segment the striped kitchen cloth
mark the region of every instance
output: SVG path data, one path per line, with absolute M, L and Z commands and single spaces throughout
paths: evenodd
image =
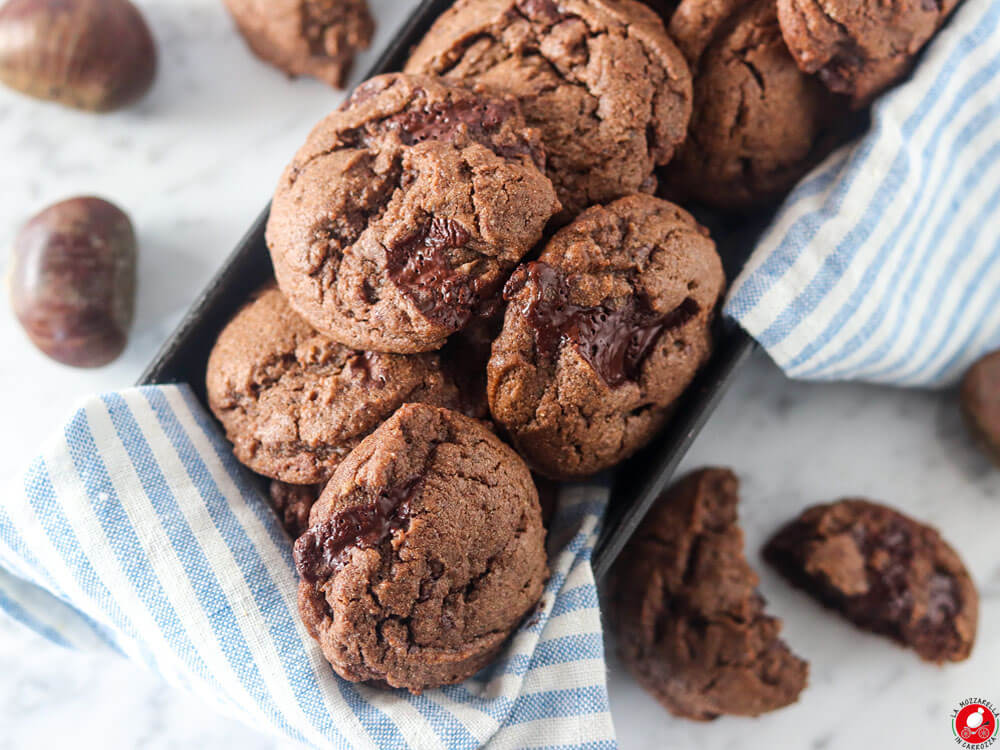
M 616 747 L 608 703 L 597 594 L 589 560 L 608 492 L 601 484 L 565 487 L 549 535 L 551 576 L 539 608 L 515 634 L 496 663 L 465 683 L 415 695 L 345 682 L 336 676 L 302 625 L 296 611 L 297 580 L 288 537 L 215 424 L 186 386 L 140 387 L 88 399 L 0 504 L 0 608 L 55 643 L 74 648 L 103 648 L 135 660 L 222 711 L 253 726 L 317 748 Z
M 855 379 L 903 385 L 938 386 L 951 385 L 982 352 L 1000 347 L 1000 0 L 964 0 L 951 20 L 928 47 L 911 79 L 881 97 L 874 107 L 871 128 L 865 137 L 833 154 L 793 190 L 733 287 L 726 309 L 789 376 L 806 379 Z

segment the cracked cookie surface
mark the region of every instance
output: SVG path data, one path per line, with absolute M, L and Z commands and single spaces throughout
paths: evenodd
M 290 75 L 305 75 L 314 77 L 336 87 L 342 87 L 352 65 L 355 54 L 369 46 L 374 30 L 374 23 L 365 0 L 224 0 L 238 28 L 255 54 Z
M 936 662 L 965 660 L 969 656 L 975 639 L 978 615 L 978 593 L 961 559 L 936 530 L 885 506 L 863 500 L 849 499 L 812 507 L 777 532 L 765 548 L 765 558 L 791 582 L 862 628 L 888 636 L 915 650 L 923 659 Z
M 502 330 L 494 345 L 488 365 L 488 394 L 492 415 L 538 472 L 557 479 L 587 476 L 622 461 L 647 442 L 666 421 L 671 406 L 710 354 L 710 325 L 726 280 L 713 242 L 691 216 L 675 205 L 648 195 L 636 195 L 591 208 L 551 238 L 537 261 L 518 267 L 504 290 L 508 305 Z
M 690 61 L 694 76 L 694 106 L 687 139 L 662 177 L 665 195 L 693 198 L 717 207 L 742 209 L 770 202 L 782 196 L 835 145 L 844 105 L 816 79 L 801 72 L 787 50 L 779 28 L 773 0 L 683 0 L 669 27 Z
M 807 73 L 815 73 L 832 91 L 850 96 L 856 108 L 863 106 L 910 70 L 914 57 L 944 22 L 957 5 L 959 0 L 895 0 L 888 2 L 873 0 L 777 0 L 777 12 L 784 38 L 799 67 Z
M 559 220 L 566 222 L 588 206 L 654 188 L 653 166 L 668 163 L 685 134 L 691 108 L 691 77 L 683 58 L 654 12 L 633 0 L 460 0 L 441 16 L 414 51 L 405 69 L 409 72 L 430 73 L 483 84 L 517 95 L 529 125 L 540 128 L 548 160 L 548 171 L 564 209 Z
M 207 397 L 212 411 L 221 422 L 239 460 L 257 473 L 293 484 L 310 484 L 325 481 L 345 455 L 403 403 L 417 401 L 449 406 L 458 404 L 458 390 L 444 372 L 437 354 L 399 355 L 359 351 L 343 346 L 316 332 L 291 308 L 279 290 L 271 288 L 243 308 L 222 331 L 210 355 L 206 376 Z
M 764 613 L 764 601 L 756 589 L 759 577 L 745 560 L 743 535 L 738 523 L 738 479 L 727 469 L 702 469 L 682 479 L 658 500 L 624 550 L 613 571 L 611 612 L 622 659 L 643 687 L 674 715 L 707 721 L 724 714 L 755 716 L 794 703 L 807 683 L 808 664 L 794 655 L 779 637 L 781 622 Z
M 278 283 L 294 308 L 317 329 L 345 345 L 367 350 L 410 353 L 440 349 L 448 336 L 465 327 L 484 305 L 488 306 L 516 262 L 541 238 L 544 225 L 559 207 L 551 183 L 543 174 L 544 156 L 536 131 L 525 126 L 514 98 L 488 95 L 426 77 L 395 74 L 374 78 L 358 88 L 341 109 L 327 117 L 315 128 L 281 178 L 274 198 L 266 235 Z
M 464 680 L 489 663 L 541 594 L 547 574 L 544 538 L 537 493 L 524 462 L 479 422 L 441 408 L 409 403 L 354 449 L 339 467 L 310 514 L 311 527 L 295 544 L 295 561 L 300 575 L 299 608 L 303 621 L 340 677 L 354 681 L 379 681 L 415 692 Z

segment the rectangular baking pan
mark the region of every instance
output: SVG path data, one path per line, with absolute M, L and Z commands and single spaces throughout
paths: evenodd
M 659 494 L 666 488 L 680 460 L 710 416 L 737 370 L 755 344 L 732 320 L 721 319 L 716 322 L 714 354 L 678 402 L 673 417 L 655 441 L 616 470 L 611 501 L 593 560 L 596 577 L 602 577 Z M 269 206 L 264 209 L 138 381 L 142 384 L 188 383 L 206 408 L 205 373 L 209 353 L 220 331 L 256 289 L 274 277 L 264 238 Z M 366 77 L 401 70 L 411 50 L 435 20 L 454 0 L 423 0 Z M 759 217 L 754 221 L 728 224 L 707 212 L 693 211 L 713 232 L 730 281 L 746 260 L 757 236 L 770 217 Z

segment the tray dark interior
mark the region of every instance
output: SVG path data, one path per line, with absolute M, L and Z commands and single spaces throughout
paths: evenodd
M 596 576 L 602 577 L 659 494 L 665 489 L 684 454 L 713 411 L 736 370 L 753 348 L 753 341 L 732 321 L 720 319 L 716 325 L 714 354 L 679 401 L 670 422 L 654 442 L 623 465 L 615 474 L 612 499 L 593 561 Z M 207 359 L 219 332 L 255 290 L 274 277 L 264 238 L 268 209 L 264 210 L 140 378 L 140 384 L 189 383 L 207 409 L 204 380 Z M 745 262 L 757 236 L 771 216 L 758 216 L 752 221 L 725 221 L 707 211 L 693 210 L 699 220 L 710 228 L 722 255 L 727 277 L 732 280 Z M 412 46 L 452 0 L 424 0 L 367 76 L 401 69 Z

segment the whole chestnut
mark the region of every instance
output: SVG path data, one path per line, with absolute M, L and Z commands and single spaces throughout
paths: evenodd
M 129 217 L 114 205 L 96 197 L 77 197 L 53 205 L 29 220 L 15 239 L 12 255 L 10 277 L 10 296 L 14 312 L 33 343 L 45 354 L 62 363 L 78 367 L 98 367 L 115 359 L 125 347 L 134 312 L 136 277 L 136 239 Z
M 156 70 L 156 50 L 152 36 L 140 12 L 129 0 L 8 0 L 0 9 L 0 81 L 12 88 L 33 97 L 55 101 L 68 106 L 90 111 L 101 112 L 117 109 L 141 97 L 151 86 Z

